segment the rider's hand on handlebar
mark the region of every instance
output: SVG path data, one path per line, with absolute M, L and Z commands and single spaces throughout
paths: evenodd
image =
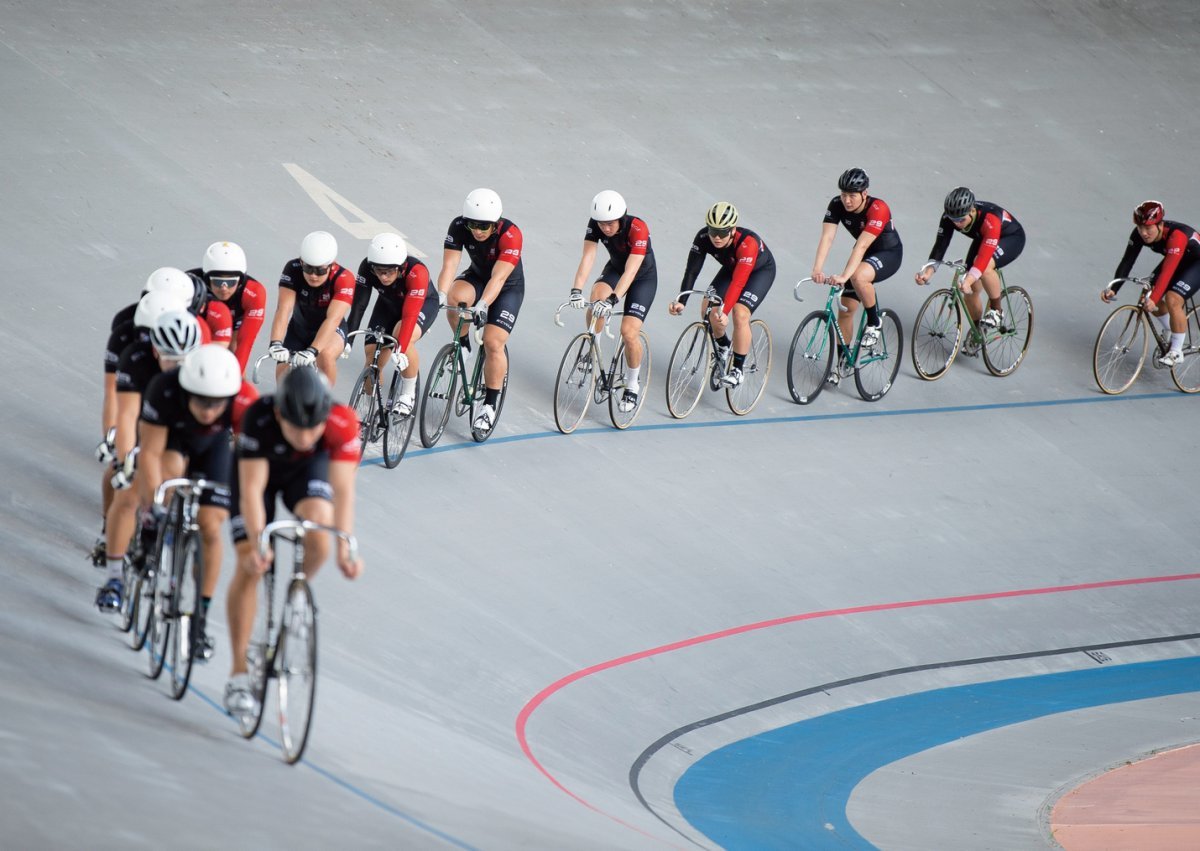
M 268 352 L 272 359 L 279 363 L 286 363 L 290 357 L 290 353 L 281 340 L 272 340 L 269 345 Z
M 813 283 L 820 285 L 826 283 L 826 277 L 822 271 L 818 269 L 814 269 L 811 275 Z
M 344 540 L 339 540 L 337 547 L 337 559 L 338 567 L 346 578 L 352 580 L 358 577 L 362 572 L 364 566 L 361 558 L 350 559 L 349 554 L 349 547 Z
M 1110 288 L 1105 288 L 1100 295 L 1102 301 L 1106 303 L 1111 303 L 1117 296 L 1116 292 Z
M 582 290 L 578 288 L 572 288 L 570 292 L 569 304 L 572 309 L 583 310 L 586 306 L 586 302 L 583 297 Z
M 310 346 L 295 353 L 292 359 L 295 366 L 303 367 L 304 366 L 311 366 L 315 361 L 319 352 L 314 346 Z
M 439 307 L 445 307 L 447 304 L 447 297 L 445 292 L 440 289 L 436 289 L 439 305 Z
M 115 459 L 115 442 L 116 430 L 114 426 L 108 430 L 104 438 L 97 446 L 95 452 L 95 456 L 98 462 L 102 464 L 111 464 Z
M 684 310 L 684 304 L 677 300 L 668 304 L 668 311 L 670 315 L 680 315 Z
M 926 285 L 932 276 L 934 271 L 932 267 L 926 267 L 915 274 L 914 279 L 918 285 Z
M 397 349 L 392 352 L 391 359 L 397 369 L 402 371 L 408 368 L 409 362 L 407 355 L 403 352 Z
M 475 327 L 482 328 L 486 325 L 488 316 L 488 303 L 481 298 L 475 305 L 472 312 L 472 320 Z
M 347 339 L 341 354 L 339 355 L 339 359 L 344 360 L 349 358 L 352 352 L 353 346 L 353 341 Z

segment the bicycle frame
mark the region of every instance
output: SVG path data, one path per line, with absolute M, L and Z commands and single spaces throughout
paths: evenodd
M 694 289 L 681 291 L 676 297 L 693 294 L 702 296 L 706 303 L 701 319 L 705 327 L 711 346 L 709 353 L 709 362 L 710 370 L 717 365 L 717 342 L 709 315 L 713 309 L 720 309 L 723 305 L 723 300 L 711 287 L 705 290 Z M 727 374 L 732 362 L 732 358 L 727 358 L 722 365 L 720 373 L 710 372 L 710 382 L 715 383 Z M 732 351 L 732 345 L 728 348 Z M 713 389 L 717 389 L 714 385 Z
M 961 291 L 960 282 L 968 269 L 963 259 L 953 261 L 929 261 L 921 267 L 921 271 L 928 269 L 936 270 L 939 266 L 949 266 L 955 270 L 949 288 L 957 305 L 966 321 L 969 329 L 969 339 L 989 343 L 1007 333 L 1012 332 L 1001 327 L 994 329 L 985 329 L 980 322 L 971 316 L 966 299 L 966 295 Z M 1009 291 L 1002 269 L 995 269 L 1001 284 L 1001 297 L 1004 316 L 1009 317 L 1013 315 Z M 982 282 L 978 285 L 982 288 Z
M 473 368 L 470 373 L 471 378 L 469 382 L 465 380 L 468 373 L 461 341 L 463 326 L 471 323 L 472 308 L 463 303 L 455 307 L 444 305 L 440 309 L 448 311 L 458 311 L 458 316 L 452 341 L 453 351 L 453 361 L 457 370 L 464 379 L 462 388 L 464 403 L 468 408 L 477 401 L 475 394 L 482 374 L 483 366 L 483 355 L 482 332 L 476 333 L 476 348 L 474 354 Z
M 866 321 L 866 309 L 860 312 L 852 343 L 845 339 L 838 321 L 838 313 L 849 312 L 846 306 L 840 303 L 840 297 L 846 288 L 844 284 L 830 284 L 824 309 L 828 323 L 834 330 L 843 352 L 842 359 L 849 368 L 858 368 L 873 362 L 886 359 L 889 355 L 885 348 L 881 352 L 870 355 L 860 363 L 858 359 L 861 348 L 861 341 Z M 807 283 L 815 283 L 811 277 L 800 280 L 793 289 L 793 295 L 796 301 L 803 303 L 804 299 L 800 294 L 800 286 Z
M 610 364 L 610 369 L 606 371 L 603 367 L 603 353 L 600 343 L 599 337 L 601 330 L 595 328 L 595 318 L 588 321 L 585 317 L 585 331 L 592 335 L 600 368 L 600 381 L 597 390 L 597 403 L 601 403 L 604 399 L 599 398 L 599 394 L 610 390 L 614 372 L 616 368 L 615 364 Z M 625 315 L 622 311 L 611 311 L 603 322 L 601 327 L 604 335 L 611 339 L 616 339 L 611 329 L 611 322 L 613 318 Z M 565 323 L 561 319 L 561 314 L 564 309 L 572 306 L 570 300 L 559 305 L 554 315 L 554 322 L 559 327 L 565 327 Z M 597 302 L 585 302 L 585 312 L 590 311 Z

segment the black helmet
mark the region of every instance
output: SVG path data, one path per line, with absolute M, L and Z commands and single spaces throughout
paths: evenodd
M 869 177 L 863 169 L 859 168 L 850 168 L 843 172 L 838 181 L 838 187 L 841 192 L 862 192 L 868 189 L 869 185 Z
M 207 283 L 204 278 L 191 272 L 187 273 L 193 284 L 193 296 L 189 308 L 190 312 L 194 315 L 199 316 L 204 313 L 208 301 L 209 291 Z
M 966 187 L 958 187 L 950 191 L 945 198 L 944 205 L 945 215 L 953 219 L 965 217 L 975 205 L 976 200 L 972 191 Z
M 328 417 L 332 404 L 332 399 L 327 380 L 314 366 L 294 367 L 285 374 L 277 389 L 274 399 L 276 409 L 282 419 L 300 428 L 310 428 L 325 422 Z

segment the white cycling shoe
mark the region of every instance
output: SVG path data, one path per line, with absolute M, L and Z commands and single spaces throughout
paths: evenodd
M 495 421 L 496 415 L 495 409 L 490 405 L 485 404 L 482 409 L 473 422 L 473 428 L 478 431 L 483 432 L 489 432 L 493 427 Z

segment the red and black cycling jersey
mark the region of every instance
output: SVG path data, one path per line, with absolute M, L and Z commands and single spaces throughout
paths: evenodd
M 839 195 L 830 201 L 824 216 L 824 222 L 836 225 L 841 223 L 856 240 L 864 231 L 877 237 L 871 245 L 871 251 L 882 251 L 900 247 L 901 241 L 894 225 L 890 209 L 887 203 L 880 199 L 867 196 L 867 203 L 861 212 L 853 213 L 847 211 Z
M 732 279 L 723 301 L 723 312 L 728 314 L 739 299 L 751 272 L 774 265 L 773 255 L 759 236 L 749 229 L 738 227 L 733 230 L 732 239 L 721 249 L 715 247 L 709 237 L 707 228 L 703 228 L 697 233 L 690 250 L 680 291 L 693 289 L 707 255 L 713 256 L 723 268 L 732 272 Z M 688 296 L 680 296 L 680 302 L 686 303 Z
M 232 318 L 229 308 L 223 303 L 215 299 L 208 299 L 198 316 L 201 321 L 202 328 L 206 326 L 209 332 L 208 339 L 204 342 L 211 342 L 223 344 L 227 346 L 231 345 L 233 334 L 233 325 Z
M 583 240 L 603 244 L 610 256 L 609 265 L 618 272 L 623 272 L 630 255 L 640 255 L 644 258 L 638 270 L 638 278 L 656 267 L 648 226 L 641 218 L 626 214 L 619 221 L 619 228 L 611 238 L 602 233 L 596 220 L 589 219 Z
M 265 320 L 267 293 L 265 286 L 257 280 L 243 273 L 239 275 L 239 282 L 227 299 L 220 299 L 210 289 L 209 302 L 216 302 L 224 305 L 230 313 L 232 325 L 232 342 L 230 347 L 244 371 L 249 361 L 251 350 Z M 208 281 L 201 268 L 188 270 L 188 274 Z M 214 338 L 218 343 L 222 340 Z
M 357 464 L 361 456 L 359 419 L 352 408 L 341 404 L 334 404 L 328 417 L 323 435 L 312 449 L 305 452 L 298 451 L 285 439 L 275 412 L 273 394 L 259 398 L 249 406 L 242 418 L 241 429 L 237 441 L 238 458 L 263 458 L 268 460 L 272 474 L 298 461 L 303 461 L 322 453 L 332 461 L 351 461 Z
M 431 294 L 429 270 L 423 262 L 413 257 L 408 257 L 400 267 L 396 278 L 392 285 L 384 285 L 371 268 L 369 261 L 365 259 L 360 263 L 357 279 L 357 289 L 353 306 L 349 314 L 348 327 L 352 330 L 358 329 L 367 308 L 372 290 L 378 293 L 377 305 L 382 302 L 392 307 L 401 317 L 400 333 L 397 337 L 401 351 L 407 351 L 420 314 L 426 300 Z M 385 327 L 384 332 L 391 334 L 394 329 Z
M 303 264 L 299 257 L 286 262 L 280 277 L 279 287 L 296 292 L 295 310 L 292 319 L 298 318 L 304 325 L 315 328 L 324 322 L 330 304 L 334 301 L 344 302 L 349 306 L 353 305 L 357 280 L 350 270 L 335 263 L 331 263 L 327 279 L 320 285 L 315 287 L 309 286 L 303 274 Z
M 1117 267 L 1114 278 L 1127 278 L 1143 246 L 1164 257 L 1159 270 L 1150 298 L 1157 303 L 1171 284 L 1177 271 L 1200 260 L 1200 236 L 1195 229 L 1185 224 L 1163 219 L 1160 239 L 1150 243 L 1144 243 L 1135 226 L 1131 233 L 1126 250 Z M 1120 284 L 1116 284 L 1113 291 L 1119 290 Z
M 992 259 L 1000 240 L 1023 232 L 1021 225 L 1011 214 L 996 204 L 976 200 L 975 205 L 977 212 L 967 228 L 961 231 L 979 245 L 972 268 L 981 276 Z M 958 230 L 950 218 L 943 215 L 939 222 L 936 240 L 929 256 L 930 260 L 942 262 L 952 235 Z
M 188 404 L 189 393 L 180 386 L 179 375 L 181 369 L 175 368 L 152 377 L 146 389 L 142 399 L 141 420 L 151 424 L 166 427 L 172 437 L 181 438 L 182 445 L 188 445 L 194 441 L 204 442 L 213 436 L 228 430 L 239 431 L 244 412 L 259 396 L 253 385 L 243 380 L 240 390 L 219 418 L 211 425 L 202 425 L 193 417 Z
M 117 393 L 129 392 L 144 394 L 152 379 L 162 372 L 160 365 L 148 336 L 143 339 L 139 339 L 128 345 L 121 354 L 116 370 Z
M 494 229 L 486 240 L 477 241 L 466 226 L 464 217 L 459 216 L 450 223 L 444 243 L 446 249 L 466 252 L 470 260 L 471 271 L 485 283 L 490 280 L 496 262 L 502 261 L 515 265 L 505 282 L 505 287 L 524 285 L 522 257 L 523 237 L 519 227 L 503 217 L 498 220 Z

